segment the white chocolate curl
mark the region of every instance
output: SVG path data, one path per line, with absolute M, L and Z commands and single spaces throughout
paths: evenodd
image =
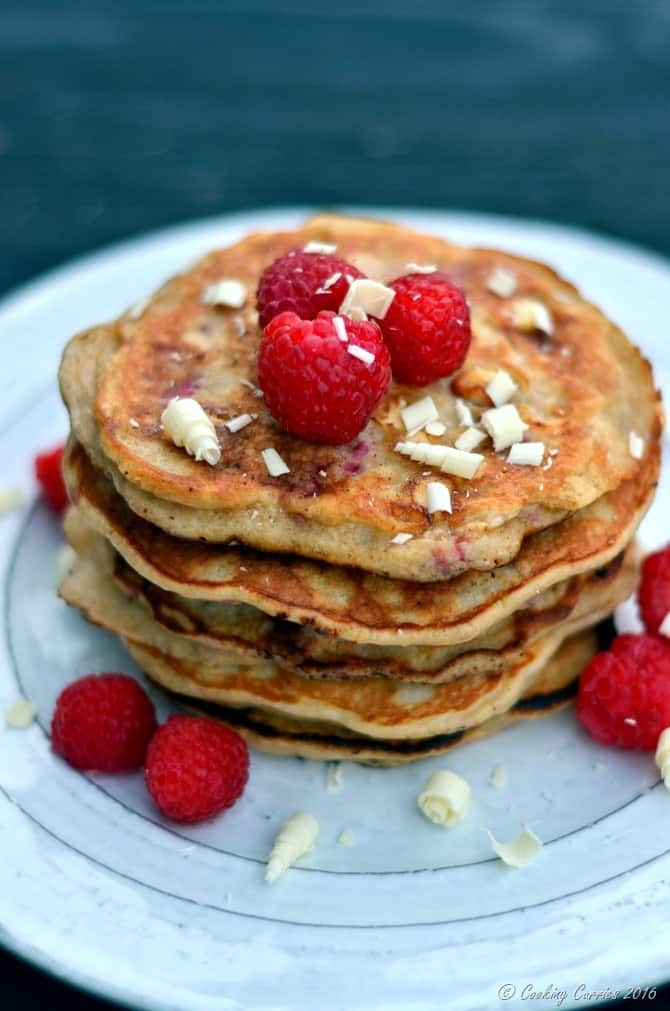
M 658 741 L 655 757 L 656 763 L 658 766 L 666 788 L 670 790 L 670 728 L 667 728 L 662 731 Z
M 163 427 L 176 446 L 184 448 L 198 462 L 202 460 L 213 466 L 220 461 L 221 451 L 213 424 L 197 401 L 191 398 L 174 397 L 168 404 L 161 416 Z
M 470 805 L 471 792 L 469 784 L 460 776 L 450 771 L 440 771 L 431 775 L 418 798 L 418 805 L 424 815 L 433 823 L 447 827 L 451 827 L 463 818 L 466 814 Z
M 319 833 L 319 825 L 317 819 L 311 814 L 304 812 L 297 812 L 286 821 L 277 835 L 268 859 L 265 876 L 266 883 L 273 884 L 293 863 L 312 849 Z

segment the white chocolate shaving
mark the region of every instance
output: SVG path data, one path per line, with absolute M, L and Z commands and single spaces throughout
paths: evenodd
M 500 407 L 509 402 L 518 391 L 518 386 L 511 376 L 505 370 L 499 370 L 491 381 L 486 387 L 486 393 L 489 396 L 495 407 Z
M 467 781 L 452 771 L 440 771 L 431 775 L 418 798 L 418 805 L 423 814 L 433 823 L 447 827 L 451 827 L 463 818 L 468 813 L 471 797 L 471 790 Z
M 176 446 L 184 448 L 198 462 L 202 460 L 213 466 L 220 461 L 221 451 L 213 424 L 197 401 L 191 398 L 174 397 L 168 404 L 161 416 L 163 427 Z
M 543 442 L 526 442 L 524 443 L 517 443 L 511 446 L 507 461 L 511 464 L 536 467 L 541 465 L 544 457 L 545 447 Z
M 427 501 L 427 508 L 428 512 L 431 516 L 439 512 L 443 512 L 452 513 L 451 493 L 448 487 L 439 482 L 429 482 L 426 489 Z
M 330 255 L 334 254 L 337 248 L 336 244 L 313 240 L 309 240 L 303 247 L 303 252 L 308 253 Z
M 254 421 L 257 416 L 248 413 L 244 413 L 224 422 L 225 427 L 232 433 L 236 433 L 246 427 Z
M 312 850 L 319 833 L 319 825 L 317 819 L 311 814 L 304 812 L 298 812 L 293 815 L 284 823 L 275 840 L 268 859 L 265 875 L 266 882 L 270 884 L 276 882 L 281 875 L 300 858 Z
M 395 535 L 391 540 L 391 544 L 401 545 L 405 544 L 413 538 L 412 534 L 402 532 Z
M 513 323 L 521 330 L 525 332 L 539 331 L 553 337 L 555 328 L 552 314 L 545 303 L 533 298 L 525 298 L 515 301 L 513 308 Z
M 434 264 L 427 264 L 423 265 L 412 262 L 404 264 L 404 270 L 408 273 L 412 273 L 429 274 L 437 271 L 438 267 Z
M 508 448 L 514 444 L 522 441 L 523 437 L 529 426 L 524 423 L 514 405 L 507 404 L 501 407 L 488 410 L 482 415 L 481 423 L 494 441 L 494 450 L 498 452 Z
M 455 407 L 458 420 L 461 426 L 473 426 L 475 422 L 470 406 L 466 404 L 461 398 L 455 400 Z
M 324 293 L 328 292 L 331 287 L 342 277 L 342 273 L 340 271 L 336 271 L 331 275 L 322 283 L 321 287 L 317 289 L 317 293 Z
M 436 406 L 431 396 L 426 396 L 399 411 L 407 432 L 415 432 L 419 430 L 429 423 L 439 419 L 439 414 Z
M 347 314 L 354 307 L 362 309 L 366 314 L 371 315 L 379 319 L 384 319 L 395 296 L 394 290 L 378 282 L 367 279 L 356 279 L 351 283 L 340 308 L 340 313 Z
M 23 496 L 21 490 L 17 488 L 9 488 L 5 489 L 0 489 L 0 513 L 6 513 L 14 511 L 20 508 L 23 504 Z
M 332 321 L 336 335 L 340 341 L 346 344 L 349 340 L 344 319 L 340 316 L 335 316 Z
M 273 447 L 262 450 L 261 454 L 269 475 L 273 477 L 278 477 L 290 473 L 290 469 L 280 455 Z
M 661 733 L 658 740 L 655 756 L 655 760 L 664 782 L 665 787 L 670 790 L 670 728 L 666 728 Z
M 440 421 L 430 421 L 425 426 L 425 430 L 427 434 L 433 437 L 441 437 L 447 430 L 446 426 Z
M 631 457 L 636 460 L 642 460 L 645 450 L 645 439 L 632 430 L 629 435 L 629 452 Z
M 355 838 L 351 830 L 344 830 L 340 835 L 337 840 L 339 844 L 346 846 L 353 846 L 355 843 Z
M 208 305 L 223 306 L 240 309 L 245 303 L 247 298 L 247 288 L 242 282 L 233 278 L 224 278 L 207 286 L 202 293 L 202 302 Z
M 502 266 L 496 266 L 491 271 L 487 279 L 486 286 L 487 290 L 501 298 L 506 298 L 511 296 L 516 292 L 518 285 L 516 276 L 513 272 Z
M 510 867 L 519 868 L 526 866 L 536 858 L 543 845 L 541 841 L 531 830 L 524 826 L 519 836 L 507 843 L 500 842 L 487 830 L 493 849 L 503 862 Z
M 455 442 L 455 448 L 467 452 L 471 452 L 487 439 L 487 434 L 481 430 L 476 428 L 470 427 L 463 432 Z
M 19 697 L 13 701 L 5 711 L 4 715 L 5 723 L 8 727 L 15 729 L 27 729 L 34 721 L 37 711 L 36 706 L 25 698 Z
M 374 363 L 376 355 L 357 345 L 349 344 L 346 349 L 347 353 L 348 353 L 368 366 Z

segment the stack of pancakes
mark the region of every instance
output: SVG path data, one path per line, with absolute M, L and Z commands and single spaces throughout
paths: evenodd
M 118 320 L 75 336 L 65 351 L 59 379 L 72 426 L 64 467 L 72 504 L 65 528 L 78 560 L 59 591 L 92 621 L 119 635 L 147 675 L 192 706 L 217 715 L 261 749 L 284 754 L 394 764 L 432 754 L 567 703 L 580 672 L 598 648 L 598 626 L 633 590 L 637 574 L 632 538 L 656 490 L 663 419 L 649 366 L 620 330 L 547 267 L 492 250 L 466 249 L 389 224 L 320 215 L 293 233 L 251 235 L 231 248 L 216 251 Z M 343 447 L 309 444 L 279 429 L 255 385 L 259 331 L 253 296 L 261 272 L 279 256 L 310 241 L 336 244 L 338 254 L 381 282 L 409 272 L 408 264 L 434 264 L 465 290 L 470 303 L 474 341 L 461 372 L 421 390 L 394 383 L 357 440 Z M 393 447 L 408 437 L 400 411 L 421 396 L 431 395 L 447 431 L 437 439 L 419 431 L 412 439 L 453 446 L 463 428 L 456 399 L 469 406 L 475 418 L 492 406 L 485 387 L 501 368 L 520 386 L 514 402 L 529 428 L 527 437 L 547 446 L 543 466 L 516 466 L 486 443 L 484 463 L 473 480 L 449 477 L 400 455 Z M 219 464 L 196 462 L 167 438 L 159 418 L 173 396 L 195 397 L 214 423 L 223 453 Z M 249 295 L 241 309 L 207 303 L 202 293 L 225 277 L 242 281 Z M 515 305 L 530 297 L 549 309 L 552 334 L 518 325 Z M 428 514 L 425 487 L 437 479 L 450 486 L 453 513 Z M 495 267 L 512 273 L 516 289 L 508 298 L 488 290 Z M 260 454 L 270 446 L 279 452 L 290 473 L 271 477 Z M 224 422 L 247 412 L 256 419 L 232 434 Z

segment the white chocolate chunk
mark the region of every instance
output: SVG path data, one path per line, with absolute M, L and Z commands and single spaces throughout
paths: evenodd
M 474 426 L 475 422 L 470 406 L 466 404 L 461 398 L 455 400 L 455 407 L 458 420 L 461 426 Z
M 374 363 L 376 355 L 357 345 L 349 344 L 346 349 L 349 354 L 361 361 L 368 366 Z
M 57 582 L 60 583 L 72 570 L 76 564 L 77 558 L 75 551 L 70 545 L 65 545 L 60 551 L 56 560 L 56 574 Z
M 408 273 L 412 273 L 429 274 L 437 271 L 438 267 L 434 264 L 427 264 L 423 265 L 412 262 L 404 264 L 404 270 Z
M 498 452 L 508 448 L 514 444 L 522 441 L 523 437 L 529 426 L 524 423 L 514 405 L 507 404 L 501 407 L 488 410 L 482 416 L 481 423 L 494 441 L 494 450 Z
M 455 442 L 455 448 L 467 452 L 471 452 L 487 439 L 487 434 L 479 429 L 471 427 L 463 432 Z
M 662 622 L 659 628 L 659 633 L 663 636 L 670 638 L 670 611 L 665 617 Z
M 430 421 L 425 426 L 425 430 L 427 434 L 433 437 L 441 437 L 447 430 L 446 426 L 440 421 Z
M 197 401 L 191 398 L 174 397 L 168 404 L 161 416 L 163 427 L 176 446 L 184 448 L 198 462 L 202 460 L 213 466 L 220 461 L 221 451 L 213 424 Z
M 440 417 L 436 406 L 431 396 L 426 396 L 404 408 L 400 411 L 401 417 L 407 431 L 416 432 L 432 421 L 437 421 Z
M 286 821 L 278 833 L 268 858 L 265 876 L 266 882 L 270 884 L 275 883 L 282 874 L 300 858 L 312 850 L 319 833 L 319 825 L 317 819 L 311 814 L 304 812 L 297 812 Z
M 34 721 L 37 711 L 36 706 L 25 698 L 19 697 L 13 701 L 5 711 L 4 717 L 6 725 L 14 729 L 27 729 Z
M 524 826 L 521 833 L 514 839 L 508 843 L 502 843 L 495 839 L 491 832 L 487 830 L 493 849 L 505 864 L 514 868 L 521 868 L 532 862 L 537 856 L 543 845 L 541 841 L 531 830 Z
M 664 782 L 665 787 L 670 790 L 670 728 L 666 728 L 661 733 L 658 740 L 655 756 L 655 760 Z
M 645 439 L 632 430 L 629 435 L 629 452 L 631 457 L 636 460 L 642 460 L 645 450 Z
M 434 823 L 446 827 L 451 827 L 463 818 L 469 809 L 471 797 L 471 790 L 467 781 L 452 771 L 439 771 L 430 776 L 418 798 L 418 805 L 424 816 Z
M 129 420 L 129 426 L 136 429 L 140 427 L 140 424 L 135 417 L 130 417 Z
M 505 370 L 499 370 L 491 381 L 486 387 L 486 392 L 495 406 L 499 407 L 509 402 L 518 391 L 518 386 L 511 376 Z
M 344 319 L 340 316 L 335 316 L 333 319 L 333 327 L 338 338 L 342 342 L 346 344 L 349 340 Z
M 427 508 L 428 512 L 431 516 L 439 512 L 443 512 L 452 513 L 451 493 L 448 487 L 439 482 L 429 482 L 426 489 L 427 501 Z
M 401 545 L 405 544 L 413 538 L 412 534 L 402 532 L 395 535 L 391 540 L 391 544 Z
M 261 454 L 269 475 L 273 477 L 278 477 L 290 473 L 290 469 L 285 462 L 274 448 L 270 447 L 262 451 Z
M 240 309 L 245 303 L 247 298 L 247 288 L 242 282 L 233 278 L 225 278 L 207 286 L 202 293 L 202 302 L 208 305 L 223 306 Z
M 546 304 L 536 299 L 526 298 L 515 301 L 513 308 L 513 322 L 521 331 L 530 332 L 537 330 L 549 336 L 553 336 L 555 331 L 554 323 L 552 315 Z
M 257 416 L 248 413 L 244 413 L 224 422 L 225 427 L 232 433 L 236 433 L 246 427 L 254 421 Z
M 507 462 L 517 465 L 530 466 L 541 466 L 544 457 L 545 447 L 543 442 L 526 442 L 513 444 L 507 458 Z
M 346 295 L 340 307 L 340 313 L 347 314 L 354 307 L 362 309 L 366 314 L 371 315 L 379 319 L 384 319 L 395 295 L 394 290 L 378 282 L 367 279 L 355 279 L 350 285 Z
M 238 382 L 248 388 L 256 398 L 263 398 L 263 392 L 249 380 L 244 378 L 239 378 Z
M 14 511 L 20 508 L 23 504 L 23 496 L 21 490 L 17 488 L 9 488 L 5 489 L 0 489 L 0 513 L 6 513 Z
M 500 266 L 496 266 L 491 271 L 487 279 L 486 286 L 487 290 L 501 298 L 506 298 L 511 296 L 516 292 L 518 285 L 517 279 L 515 274 L 507 268 Z
M 440 465 L 442 471 L 451 475 L 461 477 L 469 480 L 473 478 L 479 469 L 484 460 L 482 455 L 449 447 L 445 447 L 446 452 Z
M 505 785 L 506 781 L 506 773 L 505 769 L 502 765 L 498 765 L 493 769 L 489 778 L 489 782 L 494 788 L 499 789 Z
M 344 830 L 340 835 L 337 840 L 339 844 L 346 846 L 353 846 L 355 843 L 355 838 L 351 830 Z
M 332 762 L 328 764 L 326 785 L 327 792 L 332 793 L 339 792 L 342 784 L 341 781 L 341 763 L 337 762 Z
M 352 306 L 349 310 L 347 314 L 350 319 L 355 322 L 365 322 L 368 320 L 368 316 L 364 310 L 358 306 Z
M 330 255 L 334 254 L 337 248 L 336 244 L 313 240 L 309 240 L 303 247 L 303 252 L 308 253 Z

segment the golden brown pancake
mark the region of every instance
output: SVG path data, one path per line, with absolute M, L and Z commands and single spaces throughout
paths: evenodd
M 637 566 L 634 550 L 616 557 L 607 567 L 569 579 L 536 596 L 529 604 L 480 637 L 458 646 L 378 646 L 352 643 L 315 632 L 313 628 L 270 617 L 247 605 L 204 602 L 182 597 L 151 584 L 133 571 L 102 537 L 87 526 L 73 507 L 65 518 L 65 533 L 78 554 L 112 577 L 127 594 L 141 602 L 155 621 L 171 632 L 198 643 L 274 660 L 284 669 L 303 676 L 345 678 L 379 677 L 428 683 L 447 682 L 466 675 L 499 673 L 519 659 L 530 642 L 568 619 L 576 620 L 590 614 L 611 611 L 633 593 L 637 580 Z
M 391 767 L 444 753 L 457 746 L 495 734 L 521 721 L 547 716 L 569 705 L 576 693 L 579 673 L 597 651 L 597 635 L 589 630 L 567 641 L 544 667 L 524 697 L 505 713 L 493 717 L 475 727 L 427 738 L 389 741 L 355 735 L 324 723 L 294 720 L 259 709 L 234 709 L 201 702 L 195 703 L 188 696 L 173 695 L 177 701 L 191 712 L 206 714 L 234 728 L 255 748 L 272 754 L 322 760 L 350 760 L 369 765 Z
M 233 707 L 266 709 L 292 718 L 325 721 L 367 736 L 384 739 L 422 738 L 475 726 L 515 705 L 525 694 L 545 664 L 565 640 L 605 617 L 609 609 L 565 621 L 546 635 L 535 639 L 504 672 L 493 674 L 485 671 L 442 684 L 404 684 L 385 679 L 308 679 L 283 670 L 276 663 L 229 649 L 208 647 L 176 635 L 159 625 L 138 602 L 126 596 L 92 558 L 81 557 L 58 591 L 67 602 L 79 608 L 88 619 L 120 636 L 147 674 L 173 692 Z
M 550 526 L 638 477 L 648 461 L 637 462 L 628 451 L 631 430 L 644 438 L 646 458 L 656 461 L 662 417 L 649 366 L 619 329 L 546 266 L 491 250 L 468 249 L 386 223 L 323 216 L 290 233 L 252 235 L 228 249 L 215 251 L 160 289 L 139 319 L 132 314 L 73 338 L 65 353 L 59 377 L 75 435 L 99 469 L 109 475 L 132 509 L 166 531 L 188 540 L 238 541 L 263 551 L 292 553 L 416 582 L 444 579 L 471 568 L 488 570 L 514 559 L 526 535 Z M 258 276 L 277 256 L 314 238 L 337 243 L 338 254 L 360 263 L 382 280 L 402 274 L 408 261 L 434 263 L 464 289 L 472 306 L 473 343 L 464 367 L 452 381 L 441 380 L 423 390 L 394 383 L 364 430 L 351 445 L 335 447 L 314 446 L 283 432 L 248 386 L 255 383 L 259 331 L 252 299 Z M 451 486 L 454 515 L 430 518 L 426 508 L 426 486 L 436 473 L 399 455 L 393 446 L 406 435 L 399 413 L 402 403 L 431 394 L 448 429 L 441 442 L 451 445 L 458 434 L 454 398 L 464 397 L 478 410 L 491 405 L 483 388 L 501 367 L 520 385 L 516 403 L 530 429 L 526 437 L 546 443 L 548 469 L 514 466 L 485 446 L 485 461 L 474 480 L 439 477 Z M 215 468 L 194 461 L 167 439 L 159 424 L 162 410 L 174 394 L 195 395 L 217 426 L 223 458 Z M 556 323 L 553 338 L 523 332 L 512 322 L 515 298 L 536 297 L 548 306 Z M 236 277 L 248 286 L 250 298 L 244 311 L 206 306 L 201 299 L 205 286 L 226 276 Z M 490 269 L 501 264 L 515 271 L 519 287 L 513 299 L 500 299 L 486 289 Z M 271 478 L 259 452 L 270 445 L 277 449 L 290 468 L 288 476 Z M 259 413 L 257 421 L 231 436 L 224 421 L 244 412 Z M 389 543 L 399 531 L 414 535 L 405 545 Z
M 448 581 L 424 584 L 389 579 L 293 556 L 263 554 L 247 549 L 195 543 L 170 536 L 133 513 L 107 480 L 93 468 L 81 448 L 71 443 L 65 457 L 65 474 L 70 493 L 86 522 L 108 539 L 130 567 L 148 582 L 185 598 L 246 604 L 274 617 L 288 619 L 351 642 L 396 647 L 400 645 L 449 646 L 461 644 L 486 634 L 541 593 L 563 581 L 606 566 L 627 547 L 654 494 L 659 461 L 649 456 L 641 463 L 638 480 L 625 482 L 615 491 L 549 529 L 526 538 L 517 559 L 491 572 L 470 571 Z

